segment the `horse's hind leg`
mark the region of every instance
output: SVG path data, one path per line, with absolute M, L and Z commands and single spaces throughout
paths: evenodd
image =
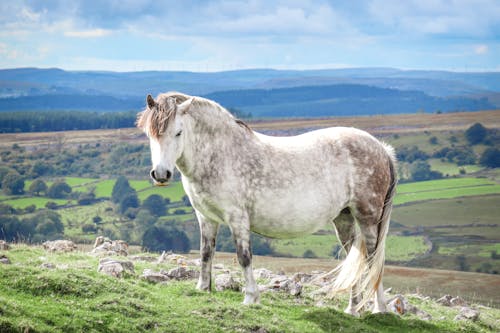
M 252 252 L 250 238 L 251 233 L 249 227 L 249 223 L 247 218 L 243 217 L 238 221 L 233 221 L 236 223 L 231 223 L 230 225 L 236 247 L 237 255 L 240 266 L 242 267 L 245 280 L 245 293 L 244 304 L 255 304 L 260 302 L 260 296 L 257 283 L 255 281 L 252 268 Z
M 211 291 L 211 276 L 212 262 L 215 250 L 216 240 L 219 224 L 210 222 L 201 215 L 202 214 L 196 213 L 199 222 L 200 230 L 200 243 L 201 265 L 201 271 L 199 279 L 197 286 L 197 289 L 205 291 Z
M 339 239 L 345 252 L 349 253 L 355 238 L 355 221 L 348 207 L 342 211 L 338 217 L 334 219 L 334 224 L 338 239 Z M 357 307 L 361 300 L 361 292 L 359 289 L 359 284 L 356 283 L 351 289 L 350 294 L 349 303 L 347 307 L 344 312 L 355 316 L 359 315 Z
M 379 224 L 372 224 L 364 223 L 361 220 L 359 225 L 365 241 L 368 264 L 370 270 L 372 265 L 376 265 L 378 263 L 374 263 L 369 259 L 372 259 L 378 246 L 385 246 L 385 244 L 380 244 L 378 240 L 380 236 L 379 233 Z M 374 307 L 372 311 L 374 313 L 382 313 L 387 312 L 382 281 L 382 273 L 375 283 L 373 287 L 375 289 L 374 296 Z M 369 286 L 370 289 L 373 286 Z

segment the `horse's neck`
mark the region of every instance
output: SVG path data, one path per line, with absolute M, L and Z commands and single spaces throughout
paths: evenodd
M 189 129 L 189 140 L 185 144 L 185 150 L 183 155 L 177 162 L 177 166 L 181 173 L 188 178 L 200 178 L 207 177 L 214 170 L 221 167 L 225 160 L 235 154 L 242 145 L 251 145 L 255 137 L 251 130 L 238 124 L 234 118 L 230 118 L 226 115 L 212 115 L 208 113 L 197 117 L 191 117 L 188 125 Z

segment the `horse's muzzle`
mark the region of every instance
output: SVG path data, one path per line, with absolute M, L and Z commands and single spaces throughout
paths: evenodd
M 156 171 L 153 168 L 150 172 L 150 175 L 154 182 L 156 186 L 167 186 L 169 181 L 170 180 L 172 176 L 172 172 L 171 172 L 167 170 L 165 173 L 166 174 L 161 174 Z

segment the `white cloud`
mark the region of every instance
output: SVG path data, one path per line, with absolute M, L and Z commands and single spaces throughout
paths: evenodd
M 97 28 L 99 29 L 84 30 L 76 31 L 66 31 L 64 32 L 64 36 L 70 37 L 83 38 L 95 38 L 107 36 L 113 33 L 109 30 L 101 29 Z
M 482 44 L 480 45 L 475 46 L 474 50 L 475 54 L 482 55 L 487 54 L 489 50 L 489 49 L 488 45 Z

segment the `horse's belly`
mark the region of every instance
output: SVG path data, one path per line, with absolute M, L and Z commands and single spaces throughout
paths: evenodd
M 331 204 L 317 202 L 313 204 L 305 203 L 300 204 L 291 202 L 276 202 L 270 201 L 255 210 L 251 223 L 251 230 L 266 237 L 275 238 L 289 238 L 300 237 L 314 232 L 320 229 L 333 220 L 335 213 L 332 209 Z

